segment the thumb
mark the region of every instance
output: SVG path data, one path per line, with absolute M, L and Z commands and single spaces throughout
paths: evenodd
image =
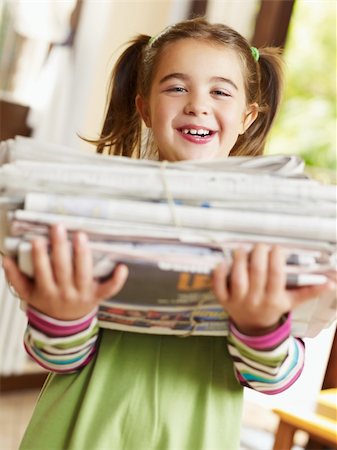
M 292 299 L 293 306 L 299 305 L 316 297 L 318 297 L 324 293 L 336 291 L 336 284 L 330 281 L 322 285 L 308 286 L 293 289 L 288 291 Z
M 123 264 L 119 264 L 114 270 L 111 278 L 104 282 L 97 285 L 96 297 L 99 299 L 104 299 L 115 296 L 123 287 L 127 279 L 129 272 L 127 266 Z

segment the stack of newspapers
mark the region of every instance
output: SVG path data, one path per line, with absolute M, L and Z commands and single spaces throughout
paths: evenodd
M 99 322 L 102 327 L 145 333 L 187 335 L 227 335 L 228 316 L 218 304 L 212 290 L 212 271 L 224 258 L 230 266 L 234 249 L 241 247 L 250 250 L 255 243 L 280 244 L 287 254 L 287 283 L 289 288 L 324 283 L 330 278 L 336 279 L 336 188 L 306 177 L 302 160 L 295 156 L 234 157 L 210 161 L 163 162 L 102 155 L 43 142 L 28 138 L 18 137 L 0 144 L 0 250 L 16 258 L 22 271 L 34 278 L 31 256 L 31 240 L 38 235 L 48 237 L 51 224 L 61 223 L 67 228 L 70 242 L 72 233 L 81 230 L 87 232 L 94 259 L 94 277 L 103 280 L 110 276 L 118 262 L 127 264 L 130 274 L 125 286 L 117 296 L 102 303 L 99 310 Z M 336 319 L 336 294 L 331 293 L 302 305 L 293 312 L 293 333 L 302 336 L 313 336 Z

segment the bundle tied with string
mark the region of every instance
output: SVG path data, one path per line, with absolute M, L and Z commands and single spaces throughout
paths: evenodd
M 211 290 L 211 272 L 223 260 L 231 267 L 233 251 L 240 246 L 249 252 L 259 241 L 269 245 L 279 244 L 285 249 L 287 258 L 286 273 L 289 286 L 325 283 L 331 277 L 335 276 L 336 244 L 335 224 L 336 194 L 334 186 L 325 185 L 307 177 L 303 172 L 303 161 L 294 156 L 275 156 L 220 158 L 215 161 L 183 161 L 177 162 L 141 160 L 87 153 L 26 138 L 19 138 L 0 146 L 0 191 L 1 249 L 16 260 L 21 271 L 29 277 L 35 277 L 31 256 L 31 240 L 40 235 L 48 239 L 50 226 L 61 222 L 68 231 L 69 240 L 78 230 L 87 233 L 93 260 L 93 275 L 99 280 L 110 276 L 116 264 L 125 262 L 129 267 L 129 278 L 118 295 L 101 303 L 98 313 L 99 327 L 155 334 L 192 335 L 226 336 L 228 330 L 228 317 Z M 336 312 L 335 299 L 315 299 L 313 308 L 306 304 L 304 310 L 293 314 L 293 326 L 297 335 L 304 336 L 314 323 L 316 329 L 331 323 L 332 311 Z M 317 311 L 317 320 L 310 321 Z

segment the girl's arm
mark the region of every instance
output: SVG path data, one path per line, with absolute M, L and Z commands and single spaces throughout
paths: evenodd
M 128 276 L 127 266 L 121 265 L 117 266 L 109 280 L 101 283 L 93 279 L 93 268 L 92 257 L 86 235 L 82 233 L 75 233 L 72 244 L 72 252 L 67 237 L 66 230 L 61 226 L 52 226 L 50 234 L 51 250 L 49 255 L 46 240 L 39 238 L 32 241 L 32 260 L 34 271 L 34 280 L 21 273 L 15 261 L 8 257 L 3 258 L 3 266 L 7 279 L 27 307 L 28 325 L 25 337 L 25 345 L 28 352 L 40 365 L 52 371 L 68 372 L 78 369 L 88 363 L 94 354 L 96 349 L 98 330 L 96 314 L 99 303 L 104 299 L 116 295 L 123 286 Z
M 334 283 L 328 283 L 324 285 L 299 288 L 290 290 L 286 289 L 285 256 L 280 246 L 269 247 L 263 244 L 257 244 L 249 256 L 244 250 L 240 249 L 234 255 L 231 271 L 229 276 L 229 269 L 222 263 L 214 272 L 214 291 L 219 301 L 227 312 L 230 318 L 230 327 L 227 341 L 229 351 L 233 359 L 238 379 L 244 385 L 269 394 L 281 392 L 293 384 L 300 375 L 303 369 L 304 359 L 304 345 L 302 341 L 291 336 L 291 312 L 296 306 L 325 292 L 335 288 Z

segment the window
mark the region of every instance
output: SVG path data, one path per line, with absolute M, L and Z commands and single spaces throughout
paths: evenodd
M 286 63 L 286 83 L 284 100 L 277 120 L 274 126 L 266 153 L 286 153 L 297 154 L 303 158 L 308 166 L 312 167 L 312 174 L 333 182 L 336 168 L 336 45 L 335 31 L 336 27 L 336 4 L 332 1 L 313 1 L 297 0 L 294 7 L 284 54 Z

